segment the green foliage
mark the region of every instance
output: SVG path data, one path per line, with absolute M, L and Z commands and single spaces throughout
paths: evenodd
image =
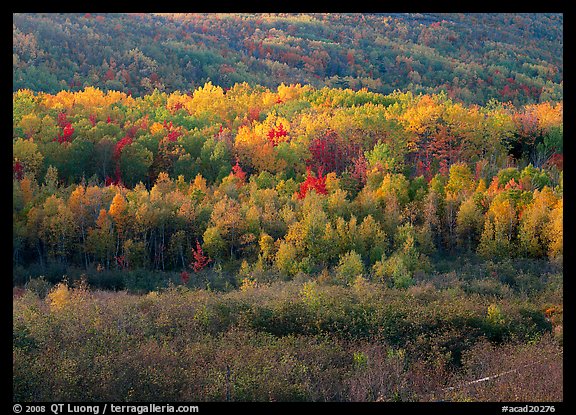
M 336 268 L 336 275 L 338 279 L 341 283 L 348 284 L 352 283 L 357 276 L 362 276 L 364 272 L 364 265 L 361 256 L 353 250 L 340 256 L 339 262 Z
M 506 168 L 499 171 L 497 176 L 498 178 L 498 182 L 500 186 L 504 186 L 507 185 L 513 178 L 517 183 L 520 179 L 520 173 L 517 168 L 513 167 L 509 167 L 511 168 Z
M 304 93 L 287 105 L 279 105 L 279 114 L 286 116 L 297 114 L 309 103 L 351 108 L 363 105 L 388 107 L 402 100 L 397 97 L 378 95 L 396 90 L 431 93 L 447 91 L 459 101 L 470 103 L 483 103 L 491 99 L 520 104 L 562 100 L 562 14 L 508 14 L 430 13 L 426 14 L 398 13 L 389 15 L 324 13 L 304 14 L 230 14 L 224 19 L 214 19 L 211 14 L 77 14 L 15 13 L 13 21 L 13 91 L 25 88 L 53 93 L 65 88 L 74 91 L 91 84 L 105 90 L 117 90 L 139 96 L 157 91 L 175 92 L 211 81 L 234 91 L 233 84 L 245 81 L 273 88 L 283 84 L 309 84 L 321 89 Z M 35 101 L 23 93 L 18 102 L 16 123 L 36 107 Z M 193 116 L 189 123 L 200 126 L 211 116 L 206 112 Z M 76 47 L 63 54 L 61 42 L 73 43 Z M 483 27 L 500 27 L 501 31 L 485 31 Z M 169 111 L 162 102 L 163 111 L 158 111 L 159 116 Z M 267 110 L 260 107 L 257 116 Z M 482 36 L 485 42 L 475 42 Z
M 446 377 L 475 379 L 487 374 L 511 369 L 507 366 L 484 368 L 500 358 L 502 364 L 513 355 L 515 364 L 526 366 L 547 356 L 549 362 L 561 361 L 561 345 L 550 334 L 552 327 L 543 314 L 554 303 L 550 295 L 562 295 L 551 285 L 530 295 L 526 301 L 519 301 L 509 292 L 496 301 L 491 293 L 465 292 L 473 281 L 456 278 L 442 289 L 442 281 L 448 275 L 436 275 L 437 289 L 425 282 L 403 290 L 365 282 L 365 289 L 308 282 L 279 282 L 254 286 L 250 289 L 220 292 L 164 285 L 144 295 L 134 295 L 122 291 L 114 293 L 90 290 L 80 284 L 58 285 L 48 302 L 28 292 L 13 299 L 13 342 L 14 364 L 13 389 L 15 399 L 110 399 L 137 402 L 165 400 L 206 401 L 242 400 L 335 401 L 373 400 L 375 395 L 387 400 L 429 400 L 430 390 L 443 394 Z M 146 286 L 145 274 L 130 271 L 127 275 L 135 285 Z M 540 376 L 556 376 L 561 366 L 546 366 Z M 560 393 L 555 386 L 548 384 L 546 397 Z M 539 383 L 529 383 L 531 396 L 538 392 Z M 484 356 L 478 365 L 472 362 L 474 353 Z M 382 381 L 389 377 L 398 380 L 391 384 Z M 407 381 L 419 378 L 418 385 Z M 502 399 L 511 399 L 504 390 Z

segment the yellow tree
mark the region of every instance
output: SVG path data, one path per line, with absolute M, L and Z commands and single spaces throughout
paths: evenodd
M 118 256 L 120 247 L 120 241 L 124 239 L 126 227 L 128 222 L 127 207 L 127 202 L 124 196 L 119 192 L 117 192 L 113 199 L 109 209 L 108 213 L 112 219 L 113 219 L 117 235 L 116 252 L 116 256 Z
M 478 206 L 473 198 L 467 198 L 460 206 L 456 219 L 456 230 L 459 245 L 468 249 L 468 250 L 472 250 L 482 232 L 484 221 L 484 216 L 481 210 Z
M 85 194 L 86 188 L 82 185 L 78 185 L 72 192 L 68 200 L 68 206 L 80 227 L 80 244 L 82 248 L 86 268 L 88 266 L 88 257 L 85 249 L 87 229 L 89 218 L 89 205 Z
M 514 240 L 517 224 L 517 215 L 513 202 L 502 193 L 494 198 L 486 214 L 483 232 L 481 236 L 478 251 L 481 255 L 489 258 L 493 256 L 500 257 L 513 255 L 514 251 Z
M 550 258 L 562 258 L 563 254 L 563 199 L 559 199 L 553 208 L 550 213 L 550 219 L 546 231 L 549 242 L 549 247 L 548 254 Z
M 535 190 L 533 194 L 533 200 L 522 212 L 519 229 L 519 237 L 520 247 L 523 253 L 530 256 L 539 257 L 546 256 L 549 251 L 549 244 L 547 228 L 550 221 L 550 213 L 557 202 L 557 198 L 549 187 L 545 186 L 541 191 Z
M 106 268 L 110 267 L 111 254 L 112 254 L 114 247 L 114 237 L 113 233 L 112 220 L 105 209 L 101 209 L 95 224 L 96 228 L 89 228 L 88 231 L 86 241 L 86 248 L 88 252 L 94 255 L 96 260 L 106 264 Z

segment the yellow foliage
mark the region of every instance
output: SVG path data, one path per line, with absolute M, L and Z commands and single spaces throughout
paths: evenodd
M 240 287 L 240 291 L 244 292 L 255 289 L 258 285 L 256 281 L 253 279 L 249 277 L 245 277 L 242 281 Z
M 32 186 L 32 180 L 27 176 L 25 176 L 20 182 L 21 191 L 22 191 L 24 205 L 28 204 L 32 199 L 34 195 L 34 192 Z
M 561 256 L 563 253 L 563 199 L 560 199 L 556 204 L 550 215 L 550 221 L 548 225 L 549 250 L 548 254 L 550 258 L 555 258 Z
M 117 228 L 120 233 L 123 229 L 126 221 L 126 217 L 127 203 L 124 197 L 121 193 L 116 193 L 113 200 L 108 213 L 113 218 Z
M 340 179 L 338 179 L 336 173 L 334 172 L 329 172 L 325 177 L 325 184 L 326 188 L 329 193 L 333 193 L 334 192 L 340 188 Z
M 71 298 L 71 294 L 69 289 L 66 283 L 59 283 L 51 290 L 48 296 L 49 303 L 51 310 L 61 310 L 69 303 Z
M 190 187 L 190 191 L 198 190 L 204 193 L 207 193 L 207 183 L 205 178 L 199 173 L 198 173 L 195 178 Z
M 155 134 L 164 130 L 164 128 L 163 124 L 158 122 L 155 122 L 150 126 L 150 130 L 149 128 L 151 134 Z

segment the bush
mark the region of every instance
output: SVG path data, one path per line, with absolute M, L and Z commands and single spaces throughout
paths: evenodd
M 47 296 L 50 291 L 52 287 L 51 283 L 45 280 L 45 279 L 42 275 L 38 278 L 32 278 L 25 284 L 25 288 L 30 291 L 35 293 L 39 298 L 43 299 Z
M 361 256 L 353 250 L 349 252 L 340 256 L 339 262 L 336 268 L 336 275 L 339 282 L 345 284 L 351 284 L 357 276 L 361 276 L 365 273 L 364 266 Z

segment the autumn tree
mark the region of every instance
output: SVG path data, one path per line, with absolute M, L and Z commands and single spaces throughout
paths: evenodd
M 546 232 L 549 227 L 551 211 L 557 203 L 557 199 L 552 190 L 546 186 L 540 191 L 538 190 L 534 191 L 532 203 L 523 210 L 519 224 L 518 237 L 521 252 L 529 256 L 536 257 L 542 257 L 546 256 L 550 249 L 549 248 L 548 232 Z
M 196 242 L 196 249 L 192 248 L 192 253 L 193 261 L 190 265 L 194 272 L 198 272 L 205 268 L 212 260 L 205 255 L 200 244 L 198 240 Z
M 486 214 L 483 230 L 478 248 L 478 252 L 483 256 L 488 258 L 510 256 L 515 254 L 515 239 L 518 221 L 516 211 L 512 201 L 503 194 L 499 194 L 493 200 Z

